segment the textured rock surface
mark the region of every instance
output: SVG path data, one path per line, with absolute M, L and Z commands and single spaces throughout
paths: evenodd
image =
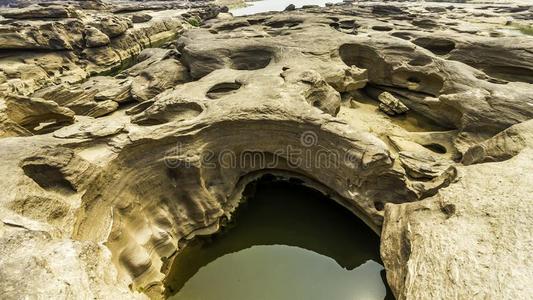
M 425 299 L 430 298 L 449 299 L 474 298 L 527 299 L 533 291 L 530 283 L 533 270 L 532 256 L 529 250 L 533 245 L 532 237 L 533 233 L 530 221 L 532 210 L 531 196 L 533 192 L 532 166 L 531 161 L 533 154 L 530 143 L 528 149 L 507 161 L 458 168 L 458 182 L 440 190 L 439 194 L 421 202 L 398 205 L 385 205 L 385 222 L 382 234 L 382 256 L 386 266 L 388 282 L 399 299 Z
M 87 26 L 84 30 L 84 34 L 85 44 L 87 48 L 99 47 L 108 45 L 111 42 L 109 36 L 105 34 L 96 28 L 95 28 L 91 26 Z
M 381 253 L 391 288 L 398 299 L 527 299 L 533 293 L 532 232 L 533 87 L 529 63 L 533 52 L 532 38 L 508 27 L 508 21 L 531 25 L 528 9 L 509 4 L 486 5 L 433 3 L 342 4 L 227 19 L 228 15 L 212 21 L 221 8 L 198 1 L 187 12 L 179 1 L 111 2 L 99 7 L 95 1 L 73 1 L 70 5 L 39 11 L 20 2 L 21 8 L 0 11 L 7 18 L 0 26 L 0 174 L 4 175 L 0 185 L 0 293 L 7 298 L 160 298 L 164 293 L 164 279 L 175 256 L 193 237 L 217 232 L 238 205 L 245 185 L 266 173 L 297 178 L 345 206 L 381 236 Z M 181 20 L 202 19 L 202 27 L 193 29 Z

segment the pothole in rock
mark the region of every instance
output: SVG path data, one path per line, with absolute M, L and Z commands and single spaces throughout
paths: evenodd
M 342 32 L 348 34 L 357 34 L 357 29 L 361 26 L 357 24 L 356 24 L 354 20 L 345 20 L 343 21 L 336 21 L 329 24 L 329 26 L 340 32 Z
M 418 38 L 412 41 L 415 44 L 428 50 L 437 55 L 445 55 L 449 53 L 456 48 L 455 42 L 450 40 L 442 38 L 427 38 Z
M 355 66 L 359 68 L 365 69 L 369 69 L 374 68 L 378 65 L 382 68 L 381 61 L 382 63 L 383 59 L 379 57 L 375 50 L 370 47 L 365 45 L 353 44 L 345 44 L 340 46 L 339 51 L 339 55 L 342 60 L 346 65 L 351 66 Z
M 242 84 L 237 82 L 223 82 L 225 83 L 221 83 L 217 84 L 210 89 L 209 90 L 206 94 L 207 97 L 211 99 L 218 99 L 225 96 L 236 93 L 240 88 L 241 88 Z
M 261 49 L 248 49 L 236 53 L 230 56 L 231 61 L 233 69 L 242 70 L 256 70 L 264 68 L 269 65 L 272 58 L 272 53 L 269 51 Z
M 533 77 L 530 69 L 514 66 L 500 66 L 494 65 L 496 66 L 486 66 L 482 67 L 483 71 L 490 76 L 499 79 L 512 82 L 524 82 L 528 83 L 533 84 Z
M 354 28 L 356 29 L 362 26 L 360 26 L 360 25 L 355 22 L 355 20 L 343 20 L 338 22 L 340 26 L 340 28 L 345 29 L 350 29 Z
M 41 187 L 46 190 L 50 189 L 66 193 L 71 193 L 76 191 L 76 189 L 65 177 L 65 176 L 58 167 L 53 166 L 45 164 L 41 164 L 27 163 L 22 166 L 24 173 L 33 180 Z
M 392 31 L 393 29 L 392 27 L 384 25 L 375 25 L 377 26 L 372 26 L 372 30 L 377 31 Z
M 273 28 L 285 28 L 283 27 L 289 28 L 297 26 L 301 24 L 302 22 L 299 20 L 292 20 L 288 19 L 290 20 L 278 20 L 266 22 L 265 25 L 270 27 Z
M 427 56 L 417 56 L 407 63 L 412 66 L 424 66 L 429 64 L 433 62 L 432 61 L 431 57 Z
M 217 299 L 266 299 L 393 299 L 385 281 L 385 274 L 379 258 L 379 238 L 361 221 L 350 212 L 319 192 L 294 183 L 274 181 L 263 178 L 249 185 L 244 192 L 250 196 L 238 209 L 232 222 L 220 233 L 190 242 L 174 260 L 165 284 L 169 299 L 201 299 L 206 300 Z
M 405 40 L 409 40 L 413 37 L 411 37 L 412 33 L 399 31 L 398 32 L 394 32 L 389 35 L 391 35 L 395 37 L 397 37 Z

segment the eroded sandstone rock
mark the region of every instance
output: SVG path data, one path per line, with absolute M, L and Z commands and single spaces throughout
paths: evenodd
M 150 21 L 152 18 L 153 17 L 148 14 L 140 13 L 136 13 L 131 16 L 131 19 L 133 23 L 144 23 Z
M 397 299 L 404 299 L 434 297 L 443 298 L 460 298 L 473 296 L 504 298 L 508 297 L 525 298 L 531 292 L 529 282 L 532 270 L 529 251 L 531 231 L 529 223 L 531 204 L 526 200 L 531 193 L 531 149 L 527 149 L 508 161 L 484 164 L 477 167 L 463 167 L 459 169 L 459 181 L 440 191 L 438 195 L 420 202 L 400 205 L 387 205 L 385 209 L 385 221 L 382 233 L 381 254 L 386 267 L 388 281 Z
M 6 18 L 17 19 L 29 19 L 64 18 L 75 18 L 79 16 L 72 7 L 57 5 L 46 6 L 46 7 L 36 5 L 32 5 L 22 8 L 13 9 L 6 11 L 2 11 L 0 14 L 1 15 Z
M 46 130 L 47 125 L 56 126 L 60 126 L 74 122 L 74 113 L 72 110 L 60 106 L 55 102 L 43 99 L 11 95 L 6 98 L 6 106 L 5 113 L 10 120 L 32 132 L 38 132 L 42 130 Z M 46 124 L 44 128 L 40 128 L 42 124 Z
M 186 27 L 179 18 L 213 18 L 221 8 L 194 2 L 197 11 L 167 11 L 173 18 L 161 19 L 158 13 L 141 24 L 103 10 L 99 19 L 46 20 L 40 25 L 23 26 L 8 20 L 0 30 L 6 56 L 0 59 L 0 174 L 10 174 L 0 181 L 0 274 L 0 292 L 10 298 L 34 297 L 93 298 L 161 298 L 164 292 L 164 278 L 175 255 L 195 236 L 215 233 L 232 214 L 247 183 L 266 173 L 297 179 L 331 196 L 381 235 L 381 252 L 389 283 L 397 299 L 426 298 L 527 298 L 530 294 L 532 270 L 530 254 L 531 219 L 531 126 L 533 95 L 527 72 L 531 44 L 522 36 L 511 38 L 521 42 L 506 44 L 493 37 L 495 13 L 525 21 L 525 10 L 501 4 L 488 7 L 458 4 L 452 8 L 437 4 L 368 3 L 330 5 L 326 8 L 311 7 L 286 12 L 212 21 L 175 37 Z M 150 2 L 107 4 L 117 14 L 161 8 Z M 157 42 L 177 40 L 166 49 L 158 48 Z M 307 155 L 296 161 L 287 148 Z M 482 21 L 471 26 L 469 17 Z M 46 52 L 21 52 L 21 48 Z M 181 8 L 173 1 L 167 8 Z
M 92 78 L 78 86 L 74 85 L 57 85 L 48 87 L 37 91 L 34 95 L 57 103 L 62 106 L 67 107 L 79 115 L 85 115 L 97 117 L 104 115 L 116 110 L 119 103 L 125 103 L 131 100 L 131 79 L 118 79 L 110 77 L 101 76 L 92 77 Z
M 131 20 L 122 17 L 116 16 L 107 16 L 99 18 L 93 23 L 91 25 L 97 28 L 105 34 L 110 38 L 114 38 L 119 36 L 125 33 L 128 29 L 128 28 L 132 27 Z
M 174 59 L 166 59 L 152 64 L 138 74 L 133 80 L 131 84 L 131 92 L 134 99 L 140 102 L 148 100 L 166 90 L 189 80 L 188 69 L 183 66 L 180 62 Z

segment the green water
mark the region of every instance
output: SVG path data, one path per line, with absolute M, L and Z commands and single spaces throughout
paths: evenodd
M 168 299 L 185 300 L 319 300 L 392 299 L 383 280 L 384 275 L 379 256 L 379 238 L 355 216 L 320 193 L 302 186 L 284 182 L 276 182 L 261 180 L 255 186 L 255 195 L 239 207 L 233 222 L 223 233 L 199 240 L 185 248 L 175 260 L 167 284 L 167 289 L 172 295 Z

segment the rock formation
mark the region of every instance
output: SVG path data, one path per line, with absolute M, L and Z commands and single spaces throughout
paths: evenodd
M 39 7 L 21 2 L 18 8 L 1 8 L 0 43 L 0 189 L 0 291 L 4 298 L 161 298 L 164 294 L 164 279 L 174 258 L 193 237 L 217 232 L 239 204 L 245 185 L 266 173 L 298 179 L 342 204 L 381 236 L 381 253 L 390 285 L 397 299 L 500 298 L 527 299 L 533 292 L 532 228 L 533 88 L 533 39 L 507 24 L 510 18 L 522 26 L 531 26 L 531 6 L 506 4 L 392 3 L 348 3 L 231 18 L 219 7 L 207 2 L 196 2 L 184 12 L 181 1 L 109 2 L 83 1 Z

